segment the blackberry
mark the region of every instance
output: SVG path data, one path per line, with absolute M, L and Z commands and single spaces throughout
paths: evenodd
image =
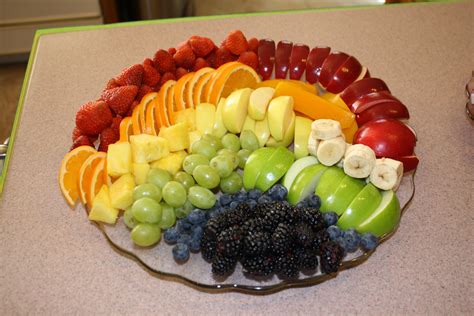
M 265 224 L 265 228 L 269 231 L 273 231 L 277 227 L 279 223 L 285 222 L 292 208 L 287 203 L 281 202 L 271 202 L 273 203 L 265 204 L 267 206 L 263 209 L 264 213 L 259 215 L 263 218 Z
M 243 251 L 246 255 L 251 256 L 261 255 L 266 253 L 270 250 L 271 246 L 271 242 L 269 234 L 265 232 L 259 231 L 249 231 L 244 239 L 244 246 Z
M 263 219 L 259 218 L 253 218 L 245 221 L 241 226 L 243 234 L 247 234 L 250 232 L 264 231 L 264 223 Z
M 294 228 L 295 241 L 301 246 L 304 248 L 309 248 L 312 246 L 314 239 L 314 233 L 309 224 L 308 224 L 304 222 L 299 222 Z
M 252 276 L 262 277 L 271 275 L 274 271 L 274 261 L 272 256 L 264 255 L 253 257 L 245 257 L 242 261 L 243 272 Z
M 235 209 L 231 210 L 227 211 L 229 212 L 224 213 L 219 216 L 223 222 L 224 227 L 227 228 L 235 225 L 239 225 L 243 222 L 245 214 L 243 210 L 241 209 Z
M 318 259 L 316 253 L 313 251 L 306 250 L 306 249 L 299 248 L 295 250 L 295 255 L 297 256 L 299 268 L 303 270 L 316 270 L 316 269 L 318 265 Z
M 280 223 L 274 231 L 272 235 L 272 248 L 274 253 L 280 255 L 286 253 L 293 243 L 293 238 L 292 229 L 286 224 Z
M 236 225 L 228 228 L 222 231 L 219 235 L 217 239 L 217 249 L 216 247 L 217 252 L 225 255 L 229 257 L 239 258 L 241 255 L 243 240 L 242 232 L 240 227 Z
M 326 227 L 324 219 L 322 215 L 317 209 L 309 207 L 305 207 L 305 208 L 300 209 L 301 219 L 309 224 L 314 231 L 318 231 Z
M 229 257 L 222 254 L 218 254 L 214 259 L 212 262 L 212 273 L 218 276 L 225 276 L 231 273 L 234 269 L 236 265 L 237 261 L 235 258 Z
M 314 234 L 313 244 L 312 242 L 311 249 L 319 253 L 320 249 L 322 244 L 330 240 L 330 236 L 328 232 L 325 230 L 321 230 Z
M 207 261 L 210 262 L 215 258 L 216 254 L 216 249 L 217 243 L 215 238 L 212 238 L 207 235 L 203 235 L 203 236 L 200 243 L 202 257 Z
M 278 257 L 275 263 L 275 271 L 280 279 L 285 279 L 296 278 L 299 273 L 299 264 L 298 259 L 293 252 L 289 252 L 286 254 Z
M 321 245 L 320 252 L 320 259 L 321 271 L 324 273 L 333 273 L 337 272 L 344 256 L 344 251 L 342 247 L 336 242 L 332 241 L 327 241 Z
M 216 238 L 220 231 L 224 230 L 224 223 L 223 219 L 220 214 L 217 216 L 212 218 L 208 220 L 208 221 L 204 228 L 204 236 L 212 237 Z

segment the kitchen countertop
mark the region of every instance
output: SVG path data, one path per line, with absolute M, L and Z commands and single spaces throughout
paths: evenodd
M 46 34 L 40 35 L 31 70 L 3 194 L 0 199 L 0 313 L 5 314 L 86 314 L 153 313 L 278 314 L 340 313 L 397 314 L 470 314 L 474 313 L 473 290 L 473 217 L 472 213 L 474 180 L 472 171 L 474 159 L 473 123 L 466 119 L 464 87 L 474 68 L 474 2 L 401 5 L 361 9 L 350 9 L 190 20 Z M 107 81 L 125 67 L 151 56 L 157 49 L 174 46 L 194 34 L 209 36 L 219 43 L 231 29 L 241 29 L 248 37 L 283 39 L 315 45 L 326 45 L 351 54 L 370 69 L 372 76 L 383 78 L 393 93 L 409 107 L 411 117 L 409 123 L 417 130 L 418 140 L 416 151 L 421 160 L 416 176 L 416 193 L 395 236 L 378 248 L 368 261 L 354 269 L 342 272 L 334 279 L 314 287 L 287 290 L 266 296 L 254 296 L 236 293 L 208 294 L 178 283 L 160 280 L 151 276 L 133 261 L 121 256 L 112 249 L 97 228 L 89 223 L 82 207 L 71 210 L 62 198 L 57 182 L 57 174 L 60 162 L 70 145 L 75 113 L 80 105 L 96 98 Z

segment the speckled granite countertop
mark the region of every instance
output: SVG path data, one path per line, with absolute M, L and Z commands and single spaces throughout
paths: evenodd
M 40 36 L 5 188 L 0 200 L 0 314 L 117 314 L 121 313 L 190 314 L 307 314 L 311 313 L 412 314 L 473 314 L 473 198 L 474 126 L 464 115 L 464 87 L 474 67 L 474 3 L 439 3 L 352 10 L 323 11 L 181 22 L 53 34 Z M 62 198 L 57 183 L 57 171 L 70 140 L 76 110 L 80 104 L 97 97 L 101 87 L 123 68 L 151 56 L 157 48 L 173 46 L 195 33 L 221 40 L 229 30 L 237 28 L 250 36 L 286 39 L 311 45 L 326 45 L 352 54 L 369 67 L 371 74 L 384 79 L 394 94 L 409 106 L 411 116 L 410 123 L 418 133 L 417 153 L 421 161 L 416 177 L 417 192 L 395 236 L 381 246 L 367 262 L 354 269 L 342 272 L 337 278 L 314 287 L 288 290 L 267 296 L 252 296 L 235 293 L 211 294 L 197 291 L 182 284 L 155 279 L 134 262 L 115 253 L 94 225 L 90 225 L 81 207 L 72 212 Z

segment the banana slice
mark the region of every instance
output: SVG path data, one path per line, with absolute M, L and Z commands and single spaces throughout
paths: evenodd
M 321 140 L 317 148 L 317 159 L 323 164 L 327 166 L 331 166 L 336 164 L 343 158 L 345 151 L 346 147 L 346 143 L 343 137 L 339 137 L 341 136 L 326 140 Z
M 403 164 L 399 161 L 393 159 L 387 158 L 376 159 L 375 165 L 370 175 L 370 182 L 375 186 L 380 189 L 385 190 L 396 190 L 400 184 L 403 173 Z
M 307 148 L 308 148 L 308 152 L 315 157 L 317 157 L 317 152 L 318 146 L 320 141 L 315 138 L 310 134 L 308 139 L 308 143 Z
M 362 144 L 347 144 L 347 146 L 346 150 L 345 155 L 348 155 L 350 152 L 354 150 L 358 150 L 365 151 L 370 154 L 374 153 L 374 151 L 369 146 Z
M 367 178 L 371 173 L 375 165 L 376 159 L 375 152 L 367 146 L 361 145 L 367 148 L 351 149 L 352 146 L 347 149 L 344 159 L 344 164 L 343 168 L 345 173 L 350 176 L 356 178 Z
M 342 129 L 339 121 L 332 120 L 328 119 L 321 119 L 315 120 L 312 124 L 312 132 L 315 138 L 319 140 L 328 140 L 342 135 Z

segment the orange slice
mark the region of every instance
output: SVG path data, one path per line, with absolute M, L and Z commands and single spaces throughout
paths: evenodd
M 146 127 L 146 113 L 147 109 L 153 100 L 157 97 L 158 93 L 156 92 L 151 92 L 142 97 L 140 104 L 139 121 L 140 119 L 141 132 L 150 134 L 151 132 L 152 131 L 149 132 Z
M 123 118 L 120 124 L 119 130 L 120 132 L 120 136 L 119 141 L 123 142 L 124 141 L 129 141 L 129 136 L 132 135 L 133 135 L 132 118 L 133 117 L 126 117 L 124 118 Z
M 235 90 L 243 88 L 255 88 L 256 84 L 260 82 L 261 80 L 259 76 L 254 69 L 244 64 L 238 62 L 234 62 L 229 66 L 218 70 L 212 87 L 209 91 L 209 95 L 208 102 L 216 105 L 221 97 L 226 97 Z
M 80 168 L 78 184 L 80 193 L 80 199 L 83 204 L 87 203 L 86 193 L 90 185 L 91 178 L 93 170 L 98 164 L 98 163 L 106 158 L 106 153 L 102 152 L 98 152 L 93 154 L 86 159 Z
M 158 135 L 159 129 L 160 127 L 158 123 L 155 118 L 156 118 L 156 114 L 155 111 L 157 104 L 156 99 L 153 99 L 147 107 L 145 117 L 146 117 L 145 122 L 146 123 L 145 128 L 145 132 L 148 134 L 154 135 Z
M 142 133 L 142 129 L 140 119 L 140 113 L 142 105 L 143 104 L 139 104 L 133 109 L 132 116 L 132 127 L 133 135 L 137 135 Z
M 200 78 L 193 88 L 192 96 L 193 98 L 194 107 L 199 104 L 206 101 L 204 95 L 205 97 L 205 88 L 208 83 L 209 83 L 211 78 L 215 72 L 215 69 L 214 71 L 207 73 Z
M 210 102 L 210 96 L 215 84 L 217 79 L 220 75 L 223 72 L 227 69 L 233 67 L 238 63 L 236 62 L 229 62 L 225 64 L 224 64 L 217 69 L 212 73 L 212 75 L 206 84 L 205 83 L 203 94 L 201 98 L 201 102 Z
M 92 207 L 92 203 L 96 195 L 100 190 L 103 184 L 107 184 L 104 181 L 104 173 L 106 173 L 105 164 L 106 166 L 106 160 L 104 157 L 95 167 L 92 172 L 90 179 L 90 184 L 87 190 L 86 196 L 87 200 L 87 202 L 86 202 L 88 206 Z
M 171 125 L 168 113 L 167 103 L 170 95 L 172 96 L 173 91 L 173 88 L 177 81 L 172 80 L 168 80 L 161 88 L 158 94 L 156 101 L 155 112 L 155 119 L 159 124 L 161 126 L 169 126 Z
M 194 71 L 183 76 L 179 79 L 174 87 L 174 102 L 172 111 L 173 113 L 177 111 L 182 110 L 189 107 L 186 102 L 185 93 L 188 87 L 189 81 L 193 78 L 194 74 Z
M 186 101 L 186 107 L 189 108 L 195 108 L 196 105 L 200 103 L 201 102 L 194 102 L 195 89 L 196 85 L 200 82 L 201 78 L 205 77 L 209 78 L 210 74 L 210 73 L 214 72 L 214 69 L 209 67 L 204 67 L 206 68 L 202 68 L 195 72 L 191 79 L 189 81 L 187 85 L 186 89 L 184 93 L 184 97 Z M 199 92 L 199 97 L 198 95 L 197 100 L 200 100 L 200 95 L 201 89 Z
M 92 155 L 97 152 L 93 147 L 87 146 L 81 146 L 74 149 L 67 154 L 66 154 L 61 163 L 58 179 L 61 191 L 67 202 L 71 207 L 74 207 L 78 199 L 80 194 L 79 189 L 78 182 L 80 174 L 79 173 L 82 165 L 88 157 Z

